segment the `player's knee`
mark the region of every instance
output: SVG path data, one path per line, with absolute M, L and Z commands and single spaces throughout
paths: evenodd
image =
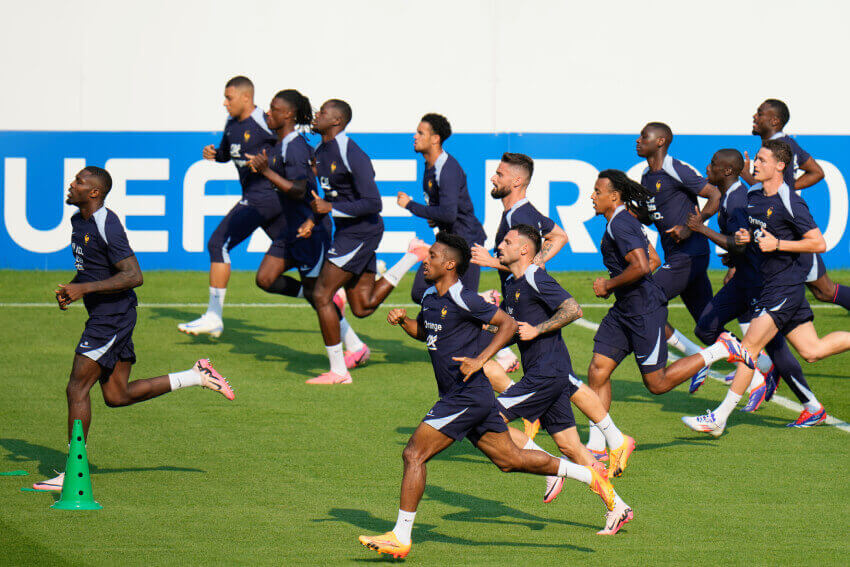
M 822 354 L 817 346 L 810 346 L 806 346 L 798 349 L 799 354 L 806 362 L 811 363 L 817 362 L 823 358 Z
M 663 384 L 656 380 L 650 379 L 644 379 L 645 385 L 649 392 L 654 395 L 660 395 L 665 393 L 669 390 L 663 386 Z
M 364 318 L 369 316 L 375 312 L 375 309 L 371 308 L 365 308 L 361 306 L 356 305 L 352 302 L 349 302 L 349 305 L 353 314 L 358 318 Z
M 225 261 L 224 254 L 225 241 L 219 237 L 214 233 L 207 242 L 207 248 L 211 262 L 215 262 L 220 263 Z
M 834 285 L 830 286 L 814 286 L 810 287 L 810 289 L 817 300 L 823 302 L 831 302 L 834 295 Z M 828 287 L 832 287 L 832 290 L 828 289 Z
M 405 448 L 402 454 L 402 459 L 405 466 L 418 466 L 424 464 L 425 461 L 423 453 L 414 446 L 409 444 Z
M 125 393 L 114 392 L 110 391 L 104 391 L 103 393 L 105 405 L 108 407 L 113 408 L 126 406 L 130 404 L 130 400 L 129 396 Z
M 272 278 L 271 275 L 260 272 L 257 272 L 255 279 L 255 283 L 260 289 L 267 290 L 271 287 L 274 282 L 276 278 Z
M 707 330 L 707 325 L 704 325 L 701 320 L 694 329 L 694 333 L 697 338 L 702 342 L 709 345 L 714 343 L 719 335 L 720 334 L 714 331 Z

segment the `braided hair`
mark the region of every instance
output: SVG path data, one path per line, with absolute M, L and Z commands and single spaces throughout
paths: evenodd
M 312 124 L 313 116 L 312 107 L 308 98 L 295 89 L 286 89 L 278 92 L 275 96 L 275 98 L 282 100 L 295 110 L 295 122 L 296 126 L 308 127 Z
M 600 172 L 598 177 L 609 180 L 612 186 L 612 190 L 618 193 L 622 201 L 628 209 L 635 213 L 638 219 L 647 224 L 649 220 L 649 212 L 647 206 L 647 200 L 653 196 L 644 186 L 628 177 L 623 171 L 614 169 L 608 169 Z

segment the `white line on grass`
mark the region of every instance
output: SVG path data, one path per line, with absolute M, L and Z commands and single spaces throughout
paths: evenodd
M 779 395 L 775 394 L 771 400 L 781 406 L 800 414 L 804 407 L 798 403 Z M 830 415 L 827 415 L 826 424 L 832 425 L 841 430 L 850 433 L 850 424 L 845 422 Z M 595 331 L 599 329 L 599 324 L 582 318 L 575 321 L 578 326 Z M 710 370 L 708 374 L 711 378 L 720 382 L 725 385 L 726 383 L 723 375 L 716 371 Z M 675 360 L 681 358 L 673 353 L 668 353 L 668 358 Z

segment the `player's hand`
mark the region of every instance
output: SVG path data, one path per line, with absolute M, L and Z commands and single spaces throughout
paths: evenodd
M 726 275 L 724 276 L 723 285 L 726 285 L 734 276 L 736 272 L 736 268 L 732 265 L 727 271 Z
M 471 263 L 486 267 L 499 268 L 500 265 L 498 260 L 492 256 L 486 248 L 478 244 L 474 244 L 471 248 Z
M 691 229 L 685 226 L 681 225 L 677 225 L 665 231 L 665 232 L 671 235 L 672 238 L 678 243 L 679 243 L 690 237 L 692 233 Z
M 309 238 L 312 234 L 313 228 L 315 227 L 315 223 L 312 218 L 307 218 L 298 229 L 296 234 L 297 238 Z
M 325 214 L 330 213 L 332 209 L 332 205 L 327 201 L 319 197 L 319 196 L 315 190 L 313 190 L 312 194 L 314 198 L 310 203 L 311 210 L 315 213 L 320 214 Z
M 427 219 L 427 223 L 430 228 L 436 228 L 438 225 L 437 221 L 436 221 L 432 219 Z
M 593 281 L 593 290 L 596 296 L 602 298 L 606 298 L 610 295 L 610 291 L 607 288 L 607 281 L 604 277 L 600 277 Z
M 688 216 L 687 224 L 687 228 L 694 232 L 701 233 L 705 228 L 705 226 L 698 207 L 695 207 L 695 212 Z
M 54 290 L 54 291 L 58 305 L 61 310 L 67 310 L 69 305 L 71 302 L 68 298 L 61 284 L 58 284 L 59 288 Z
M 406 208 L 408 204 L 412 200 L 410 196 L 403 192 L 398 192 L 397 197 L 397 204 L 402 208 Z
M 452 357 L 453 360 L 461 363 L 459 370 L 463 376 L 463 382 L 467 381 L 474 373 L 481 370 L 485 363 L 477 358 L 459 357 Z
M 312 157 L 308 162 L 311 169 L 313 173 L 314 177 L 318 177 L 316 162 L 315 157 Z
M 777 251 L 778 239 L 765 229 L 762 229 L 759 236 L 757 240 L 759 247 L 762 252 L 773 252 Z
M 719 255 L 719 258 L 722 264 L 728 268 L 730 268 L 734 265 L 731 258 L 729 254 L 724 253 Z
M 85 294 L 85 288 L 83 284 L 68 283 L 70 284 L 59 284 L 59 289 L 68 305 L 69 304 L 82 298 Z
M 389 313 L 387 317 L 387 322 L 391 325 L 396 326 L 402 324 L 407 317 L 406 309 L 402 308 L 393 308 Z
M 748 175 L 752 175 L 751 162 L 751 161 L 748 155 L 748 153 L 745 149 L 744 154 L 744 163 L 743 172 Z
M 251 154 L 245 154 L 245 156 L 248 160 L 248 164 L 252 170 L 258 173 L 263 173 L 268 167 L 268 161 L 267 150 L 263 149 L 262 153 L 253 155 Z
M 742 228 L 736 231 L 734 235 L 734 240 L 735 244 L 740 246 L 748 244 L 752 241 L 752 237 L 750 231 L 746 229 Z
M 518 329 L 517 333 L 521 340 L 526 341 L 531 340 L 540 335 L 540 331 L 534 326 L 526 322 L 518 322 Z
M 202 151 L 202 155 L 203 159 L 210 160 L 215 160 L 216 154 L 216 149 L 214 145 L 211 144 L 204 147 Z

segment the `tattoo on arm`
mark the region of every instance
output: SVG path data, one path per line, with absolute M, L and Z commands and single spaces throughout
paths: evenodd
M 574 321 L 582 316 L 582 309 L 574 298 L 569 298 L 563 302 L 553 316 L 548 320 L 535 326 L 541 333 L 545 333 L 559 329 Z
M 551 242 L 546 239 L 541 246 L 541 248 L 537 255 L 535 256 L 534 261 L 536 263 L 545 262 L 548 255 L 553 246 Z
M 498 332 L 499 328 L 498 326 L 489 324 L 484 326 L 484 330 L 486 331 L 494 334 Z

